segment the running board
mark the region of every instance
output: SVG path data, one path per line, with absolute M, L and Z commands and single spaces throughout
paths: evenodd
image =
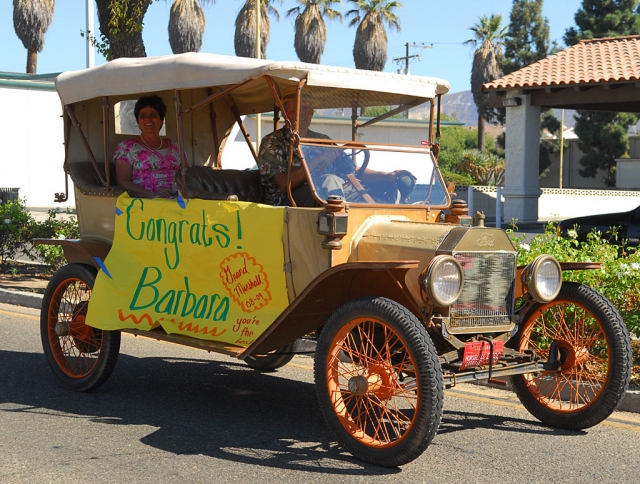
M 153 339 L 160 341 L 168 342 L 216 353 L 223 354 L 229 356 L 236 357 L 243 352 L 246 348 L 213 341 L 199 339 L 179 334 L 169 334 L 155 330 L 147 331 L 143 331 L 135 329 L 121 329 L 122 332 Z

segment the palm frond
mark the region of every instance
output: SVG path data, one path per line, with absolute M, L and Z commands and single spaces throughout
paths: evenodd
M 44 36 L 51 22 L 54 10 L 54 0 L 13 0 L 13 19 L 15 32 L 22 42 L 25 48 L 37 52 L 41 52 L 44 45 Z

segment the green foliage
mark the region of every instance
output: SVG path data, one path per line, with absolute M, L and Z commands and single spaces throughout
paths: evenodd
M 441 130 L 440 147 L 440 151 L 438 157 L 439 164 L 442 170 L 451 171 L 455 171 L 455 167 L 461 162 L 463 151 L 470 149 L 478 149 L 477 131 L 468 129 L 461 126 L 451 126 Z M 489 150 L 493 150 L 495 145 L 493 137 L 489 135 L 485 135 L 485 140 L 486 146 Z
M 366 117 L 374 118 L 390 111 L 390 108 L 387 106 L 373 106 L 367 107 L 364 111 L 363 116 Z M 399 114 L 396 114 L 390 117 L 393 118 L 400 118 L 403 117 Z
M 112 60 L 111 56 L 110 45 L 109 39 L 105 35 L 101 34 L 100 41 L 92 34 L 88 31 L 81 30 L 80 34 L 82 38 L 86 36 L 93 47 L 108 61 Z
M 33 238 L 68 239 L 78 239 L 80 235 L 76 217 L 67 209 L 64 217 L 59 218 L 60 213 L 54 209 L 49 210 L 47 219 L 41 223 L 35 223 L 31 231 Z M 62 247 L 57 245 L 36 245 L 30 253 L 30 258 L 44 263 L 56 270 L 66 264 L 66 259 Z
M 505 159 L 496 152 L 488 152 L 484 153 L 475 149 L 470 150 L 465 150 L 462 154 L 462 158 L 456 169 L 459 172 L 468 174 L 476 180 L 480 185 L 495 186 L 504 184 L 505 170 Z
M 446 170 L 442 170 L 441 173 L 447 187 L 451 182 L 455 183 L 456 187 L 465 186 L 472 186 L 477 184 L 477 181 L 473 177 L 466 173 L 459 173 L 453 172 Z
M 585 155 L 579 160 L 582 168 L 579 172 L 581 176 L 593 178 L 598 174 L 598 170 L 606 170 L 606 175 L 604 181 L 609 186 L 615 186 L 616 178 L 615 174 L 616 158 L 622 157 L 629 149 L 628 126 L 638 121 L 638 116 L 628 113 L 616 113 L 596 111 L 579 111 L 576 117 L 575 133 L 579 136 L 578 146 Z
M 576 13 L 574 19 L 578 28 L 570 27 L 565 31 L 564 40 L 567 45 L 571 46 L 584 39 L 624 36 L 640 33 L 640 16 L 637 11 L 638 0 L 583 0 L 582 7 Z
M 595 231 L 589 234 L 586 242 L 577 242 L 577 230 L 570 230 L 568 238 L 557 236 L 557 225 L 549 222 L 543 234 L 536 235 L 532 240 L 524 241 L 522 237 L 516 235 L 513 229 L 506 230 L 518 252 L 518 265 L 528 264 L 541 254 L 551 254 L 560 262 L 602 262 L 602 268 L 597 270 L 564 271 L 563 276 L 564 280 L 585 284 L 597 290 L 610 300 L 620 312 L 629 330 L 640 335 L 640 252 L 626 247 L 625 243 L 618 245 L 606 243 L 602 233 Z M 608 234 L 616 234 L 616 228 L 611 228 Z
M 112 16 L 109 22 L 109 28 L 113 36 L 123 36 L 142 31 L 142 22 L 146 9 L 140 4 L 126 0 L 111 0 L 110 7 Z M 153 0 L 149 0 L 149 6 Z
M 145 15 L 149 6 L 154 0 L 95 0 L 97 8 L 101 41 L 97 41 L 93 32 L 89 32 L 89 39 L 108 60 L 112 60 L 122 57 L 145 57 L 146 53 L 142 36 Z
M 541 138 L 545 131 L 553 135 L 556 135 L 557 139 L 548 139 L 540 141 L 539 154 L 539 175 L 541 175 L 552 165 L 551 156 L 552 155 L 560 152 L 560 141 L 559 137 L 560 133 L 561 125 L 560 121 L 555 117 L 552 110 L 548 108 L 548 110 L 541 112 L 540 130 Z M 566 147 L 568 147 L 568 143 L 566 143 Z
M 15 259 L 16 255 L 26 254 L 26 248 L 31 239 L 31 228 L 35 221 L 28 211 L 25 206 L 25 199 L 18 199 L 0 204 L 0 263 L 5 263 L 9 260 Z
M 440 117 L 441 121 L 451 121 L 455 122 L 459 121 L 458 115 L 454 112 L 450 114 L 444 113 L 446 112 L 441 112 Z
M 32 246 L 32 239 L 37 238 L 66 239 L 79 238 L 79 230 L 76 217 L 67 209 L 64 217 L 59 217 L 60 213 L 53 209 L 49 211 L 47 219 L 43 222 L 37 222 L 25 206 L 25 198 L 0 204 L 0 262 L 4 264 L 20 255 L 24 255 L 35 261 L 36 260 L 50 266 L 54 270 L 60 267 L 66 263 L 61 246 L 43 245 Z
M 514 0 L 510 16 L 510 22 L 505 39 L 505 51 L 500 63 L 504 74 L 508 74 L 534 63 L 546 57 L 550 51 L 549 30 L 548 18 L 542 16 L 542 9 L 544 0 Z

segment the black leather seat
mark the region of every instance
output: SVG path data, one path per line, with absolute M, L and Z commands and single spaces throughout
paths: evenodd
M 264 193 L 258 170 L 215 169 L 204 166 L 194 166 L 187 168 L 184 178 L 184 187 L 181 171 L 176 172 L 175 180 L 181 192 L 185 198 L 197 198 L 213 200 L 225 200 L 232 195 L 236 195 L 240 201 L 264 203 Z
M 84 194 L 91 195 L 118 196 L 125 191 L 117 186 L 115 174 L 115 165 L 109 162 L 110 176 L 109 185 L 108 187 L 103 184 L 93 164 L 88 161 L 82 162 L 70 163 L 68 166 L 69 170 L 69 174 L 76 187 Z M 104 167 L 99 165 L 100 172 L 105 180 L 104 171 Z

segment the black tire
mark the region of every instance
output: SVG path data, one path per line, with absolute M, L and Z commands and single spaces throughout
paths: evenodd
M 53 276 L 47 286 L 43 299 L 41 311 L 41 336 L 43 348 L 47 361 L 59 383 L 64 387 L 72 390 L 86 392 L 98 388 L 108 379 L 114 368 L 118 358 L 121 336 L 120 331 L 104 331 L 85 325 L 85 319 L 89 301 L 97 272 L 95 268 L 81 264 L 69 264 L 58 270 Z
M 358 459 L 381 466 L 399 466 L 412 461 L 421 455 L 436 435 L 442 415 L 444 395 L 442 373 L 433 343 L 420 321 L 404 307 L 389 299 L 378 297 L 365 297 L 350 301 L 337 309 L 324 326 L 317 344 L 314 365 L 316 390 L 319 404 L 326 421 L 335 433 L 339 442 Z
M 263 371 L 272 371 L 284 366 L 292 360 L 295 355 L 293 352 L 295 342 L 292 342 L 273 352 L 264 355 L 250 356 L 244 359 L 248 366 L 256 370 Z
M 591 427 L 605 420 L 620 404 L 629 385 L 632 362 L 631 348 L 628 331 L 619 313 L 608 299 L 593 289 L 578 283 L 564 282 L 556 300 L 546 304 L 536 304 L 528 310 L 515 337 L 519 351 L 532 350 L 547 360 L 554 355 L 557 362 L 556 369 L 533 374 L 515 376 L 511 378 L 515 392 L 522 403 L 532 415 L 547 425 L 564 429 L 577 430 Z

